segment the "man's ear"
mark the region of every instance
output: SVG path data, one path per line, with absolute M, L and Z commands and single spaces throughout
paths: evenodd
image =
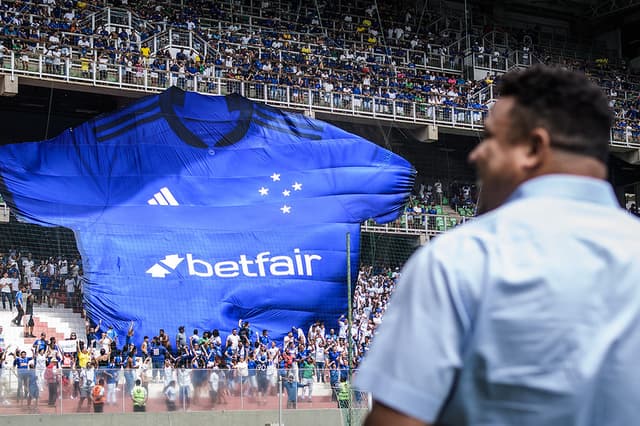
M 529 135 L 523 161 L 523 165 L 530 170 L 538 169 L 547 159 L 550 153 L 551 145 L 551 140 L 550 135 L 547 129 L 541 127 L 537 127 L 532 129 Z

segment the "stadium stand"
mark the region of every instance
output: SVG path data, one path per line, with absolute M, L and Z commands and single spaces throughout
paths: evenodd
M 171 2 L 121 1 L 108 2 L 36 0 L 0 2 L 0 71 L 26 76 L 144 91 L 157 91 L 171 86 L 213 94 L 238 93 L 273 103 L 411 121 L 480 129 L 502 71 L 539 62 L 552 63 L 583 70 L 607 92 L 616 115 L 611 141 L 621 146 L 640 146 L 640 77 L 596 57 L 566 57 L 535 30 L 473 26 L 471 34 L 464 32 L 464 19 L 457 10 L 424 10 L 421 17 L 409 8 L 380 5 L 379 11 L 368 1 L 330 3 L 312 1 L 190 1 L 188 6 Z M 354 290 L 351 331 L 344 316 L 336 319 L 340 327 L 329 331 L 319 322 L 305 330 L 296 324 L 283 342 L 274 342 L 261 330 L 254 330 L 239 318 L 238 333 L 220 337 L 216 330 L 163 330 L 138 347 L 113 340 L 106 325 L 92 323 L 82 312 L 82 265 L 78 257 L 42 253 L 37 258 L 5 246 L 0 261 L 3 289 L 3 320 L 14 315 L 4 304 L 12 305 L 20 284 L 28 286 L 26 303 L 33 303 L 33 330 L 29 330 L 29 314 L 18 327 L 1 332 L 0 402 L 7 405 L 6 412 L 20 413 L 27 395 L 18 390 L 32 360 L 42 400 L 60 400 L 65 412 L 89 410 L 89 389 L 102 376 L 107 380 L 107 411 L 130 410 L 129 392 L 138 377 L 160 406 L 189 408 L 189 404 L 208 408 L 273 403 L 278 378 L 294 377 L 296 402 L 310 401 L 320 407 L 331 406 L 339 379 L 365 355 L 397 281 L 402 264 L 361 266 Z M 472 184 L 437 181 L 422 186 L 411 198 L 402 216 L 390 227 L 438 234 L 474 216 L 476 189 Z M 43 355 L 32 354 L 31 347 L 44 344 Z M 464 78 L 466 65 L 474 68 L 473 78 Z M 345 342 L 352 337 L 354 352 L 349 354 Z M 56 339 L 39 343 L 41 333 Z M 46 379 L 47 366 L 54 370 Z
M 278 377 L 287 378 L 292 375 L 298 389 L 295 395 L 296 404 L 309 403 L 309 407 L 327 407 L 335 403 L 339 379 L 348 375 L 350 365 L 354 370 L 365 355 L 397 281 L 403 258 L 399 258 L 391 265 L 361 267 L 355 284 L 351 316 L 354 320 L 349 330 L 346 313 L 336 320 L 338 328 L 329 330 L 320 321 L 305 329 L 296 324 L 282 342 L 271 340 L 268 330 L 255 330 L 246 322 L 238 318 L 238 327 L 228 335 L 221 335 L 212 323 L 210 330 L 159 330 L 158 334 L 145 339 L 141 345 L 116 341 L 108 324 L 91 322 L 82 309 L 83 274 L 81 261 L 68 235 L 59 240 L 70 254 L 65 256 L 53 256 L 39 242 L 43 237 L 34 235 L 28 243 L 41 250 L 34 255 L 27 249 L 6 248 L 0 256 L 0 283 L 3 303 L 2 322 L 8 324 L 17 312 L 12 305 L 21 286 L 26 307 L 19 326 L 10 326 L 1 333 L 0 347 L 4 363 L 1 373 L 6 385 L 0 397 L 4 413 L 32 412 L 37 408 L 26 405 L 30 391 L 19 390 L 24 360 L 33 361 L 40 400 L 58 401 L 53 407 L 37 405 L 42 412 L 72 412 L 89 410 L 89 404 L 83 405 L 83 395 L 103 376 L 107 384 L 107 411 L 117 412 L 126 406 L 135 379 L 139 378 L 157 404 L 161 404 L 172 391 L 171 381 L 175 381 L 176 393 L 182 387 L 182 396 L 178 401 L 179 408 L 186 410 L 193 404 L 196 409 L 242 406 L 246 403 L 261 406 L 274 405 Z M 411 198 L 399 223 L 440 233 L 460 223 L 466 214 L 472 215 L 476 190 L 472 184 L 454 182 L 445 186 L 438 180 L 420 187 Z M 28 241 L 26 224 L 4 239 L 16 238 Z M 213 397 L 201 395 L 215 381 L 218 391 Z M 54 365 L 54 379 L 45 377 L 45 371 Z M 346 347 L 350 335 L 353 351 L 350 355 Z M 58 385 L 49 387 L 52 379 Z
M 91 404 L 83 405 L 90 388 L 103 376 L 107 384 L 107 404 L 112 412 L 118 412 L 131 392 L 134 380 L 138 377 L 157 401 L 168 400 L 173 385 L 180 394 L 178 405 L 187 410 L 192 403 L 200 408 L 249 403 L 259 406 L 274 403 L 278 379 L 292 377 L 298 388 L 295 398 L 296 403 L 316 403 L 316 407 L 332 406 L 341 376 L 347 378 L 350 363 L 354 369 L 365 354 L 399 274 L 398 269 L 362 267 L 354 290 L 353 325 L 349 332 L 346 314 L 338 318 L 339 329 L 326 329 L 321 321 L 311 325 L 307 331 L 295 325 L 282 342 L 272 341 L 267 330 L 254 330 L 247 321 L 239 319 L 237 328 L 224 337 L 215 328 L 188 333 L 183 328 L 176 330 L 159 330 L 158 336 L 146 337 L 139 347 L 127 341 L 118 343 L 110 326 L 86 322 L 86 328 L 80 329 L 72 312 L 64 309 L 63 305 L 78 310 L 82 290 L 81 265 L 63 258 L 38 261 L 30 254 L 23 255 L 14 249 L 1 256 L 3 307 L 0 317 L 3 321 L 16 312 L 11 308 L 21 287 L 24 293 L 27 314 L 9 330 L 0 329 L 1 392 L 0 399 L 4 413 L 37 412 L 58 412 L 72 412 L 88 410 Z M 349 333 L 353 338 L 354 352 L 349 356 L 346 343 Z M 37 404 L 37 398 L 46 399 L 50 402 L 46 407 Z M 24 339 L 12 330 L 21 330 L 24 323 Z M 25 378 L 32 367 L 35 371 L 33 378 Z M 10 288 L 5 305 L 5 286 Z M 36 398 L 36 405 L 31 405 L 31 397 Z M 215 387 L 215 393 L 205 392 Z
M 582 69 L 608 90 L 618 116 L 612 132 L 612 141 L 622 144 L 639 144 L 638 99 L 638 77 L 624 74 L 622 70 L 589 61 L 568 60 L 551 54 L 553 46 L 539 47 L 532 41 L 542 38 L 533 31 L 511 33 L 491 28 L 475 28 L 469 40 L 463 38 L 460 17 L 451 11 L 429 11 L 419 19 L 407 9 L 373 10 L 370 4 L 361 2 L 335 9 L 322 4 L 300 2 L 297 8 L 286 2 L 266 2 L 266 8 L 250 2 L 215 6 L 208 2 L 196 2 L 187 8 L 176 5 L 151 6 L 144 2 L 129 2 L 102 8 L 81 2 L 47 3 L 5 2 L 0 11 L 0 67 L 27 74 L 115 85 L 119 87 L 156 90 L 175 85 L 184 89 L 216 94 L 239 93 L 249 97 L 284 104 L 386 117 L 397 120 L 446 123 L 456 126 L 480 126 L 487 107 L 495 96 L 493 89 L 498 75 L 516 66 L 527 66 L 536 62 L 555 62 Z M 469 43 L 477 80 L 462 78 L 462 65 L 465 59 L 465 43 Z

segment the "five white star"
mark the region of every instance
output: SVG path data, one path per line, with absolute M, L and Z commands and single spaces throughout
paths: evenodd
M 291 186 L 293 189 L 293 191 L 302 191 L 302 183 L 295 181 Z M 285 204 L 280 208 L 283 214 L 290 214 L 292 206 Z M 267 196 L 269 193 L 269 189 L 263 186 L 257 190 L 261 196 Z M 274 172 L 270 177 L 274 183 L 281 180 L 281 174 Z M 288 189 L 284 189 L 281 194 L 285 197 L 290 197 L 292 191 Z

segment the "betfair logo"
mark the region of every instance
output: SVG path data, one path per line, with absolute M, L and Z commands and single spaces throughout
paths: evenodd
M 154 278 L 164 278 L 173 272 L 186 258 L 187 272 L 189 276 L 206 278 L 211 277 L 223 278 L 250 277 L 248 278 L 287 276 L 313 276 L 314 263 L 322 260 L 321 256 L 317 254 L 302 253 L 299 248 L 294 248 L 292 256 L 282 255 L 273 256 L 267 251 L 260 252 L 254 257 L 243 254 L 239 255 L 238 259 L 214 261 L 208 261 L 194 257 L 193 253 L 188 253 L 183 257 L 177 254 L 168 255 L 145 271 Z

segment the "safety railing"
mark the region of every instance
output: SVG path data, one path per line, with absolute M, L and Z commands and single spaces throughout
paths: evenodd
M 82 19 L 81 24 L 86 25 L 94 30 L 99 27 L 111 30 L 118 29 L 127 29 L 132 32 L 140 32 L 144 30 L 149 30 L 151 26 L 164 32 L 173 31 L 175 37 L 179 32 L 192 33 L 185 37 L 181 35 L 179 40 L 169 37 L 167 45 L 166 34 L 157 34 L 142 42 L 152 46 L 153 52 L 163 49 L 171 48 L 170 44 L 194 49 L 202 55 L 207 56 L 207 48 L 208 42 L 203 39 L 204 35 L 213 31 L 221 32 L 225 28 L 236 25 L 235 21 L 220 19 L 213 20 L 203 17 L 197 32 L 174 28 L 165 21 L 157 22 L 150 22 L 139 17 L 136 13 L 129 10 L 112 7 L 106 7 Z M 462 72 L 462 63 L 456 55 L 439 54 L 441 45 L 435 44 L 431 47 L 435 53 L 430 53 L 422 49 L 415 49 L 392 47 L 387 50 L 373 51 L 374 46 L 367 42 L 368 35 L 364 33 L 355 33 L 348 43 L 353 54 L 372 56 L 377 64 L 382 64 L 395 60 L 399 65 L 459 74 Z M 264 19 L 260 15 L 258 6 L 256 17 L 250 14 L 245 17 L 247 21 L 244 26 L 247 34 L 254 32 L 273 31 L 271 27 L 262 25 Z M 300 42 L 293 39 L 286 41 L 298 53 L 303 46 L 322 47 L 314 43 Z M 332 55 L 339 56 L 341 52 L 348 50 L 337 46 L 331 46 Z M 299 33 L 296 38 L 303 38 L 307 34 Z M 88 39 L 93 46 L 93 36 L 89 35 Z M 226 43 L 234 45 L 230 40 L 222 40 Z M 452 43 L 448 50 L 452 49 L 456 43 Z M 456 50 L 461 51 L 462 47 L 458 45 Z M 236 36 L 240 36 L 241 32 L 236 32 Z M 345 34 L 345 29 L 339 30 Z M 256 46 L 246 46 L 251 49 Z M 291 22 L 291 26 L 297 23 Z
M 259 37 L 253 36 L 255 43 L 243 44 L 239 42 L 225 39 L 216 40 L 212 39 L 208 41 L 199 33 L 181 29 L 170 28 L 143 40 L 142 44 L 147 44 L 153 52 L 170 48 L 185 47 L 196 51 L 203 57 L 215 56 L 216 49 L 211 46 L 220 46 L 237 51 L 244 50 L 256 52 L 258 58 L 264 58 L 263 54 L 269 54 L 272 60 L 282 61 L 289 57 L 295 57 L 301 55 L 315 57 L 323 61 L 337 61 L 341 56 L 350 57 L 352 62 L 355 57 L 367 58 L 368 63 L 389 66 L 392 61 L 396 63 L 394 67 L 398 71 L 409 71 L 409 67 L 419 70 L 428 70 L 460 75 L 462 71 L 462 63 L 457 55 L 441 54 L 439 45 L 430 46 L 430 51 L 406 48 L 390 47 L 386 49 L 369 46 L 358 49 L 353 46 L 349 48 L 334 46 L 328 47 L 320 44 L 293 40 L 285 40 L 286 46 L 276 49 L 267 48 Z M 240 39 L 241 35 L 239 32 L 233 39 Z M 275 36 L 273 42 L 280 40 Z M 310 53 L 303 53 L 307 48 Z M 218 50 L 218 54 L 225 53 Z
M 469 216 L 437 214 L 403 213 L 397 220 L 384 224 L 378 224 L 372 220 L 365 221 L 361 226 L 361 230 L 365 232 L 399 234 L 434 236 L 443 233 L 469 221 L 473 218 Z
M 247 369 L 247 362 L 234 362 L 228 365 L 216 365 L 209 368 L 144 368 L 152 363 L 151 358 L 139 368 L 129 369 L 110 367 L 86 368 L 59 367 L 45 364 L 23 368 L 4 369 L 0 381 L 0 415 L 42 414 L 61 415 L 80 413 L 187 412 L 220 410 L 229 411 L 276 411 L 281 424 L 289 424 L 286 417 L 291 410 L 312 409 L 336 410 L 328 424 L 359 424 L 369 407 L 369 396 L 348 386 L 349 372 L 345 369 L 338 369 L 333 363 L 331 369 L 322 362 L 294 363 L 288 368 L 276 368 L 270 364 L 261 368 Z
M 230 69 L 223 66 L 210 66 L 202 72 L 190 72 L 186 69 L 168 70 L 170 62 L 164 63 L 164 70 L 141 65 L 113 64 L 106 55 L 92 57 L 58 57 L 11 51 L 0 63 L 0 72 L 12 76 L 21 76 L 105 88 L 115 88 L 139 92 L 156 93 L 172 86 L 205 94 L 216 95 L 239 94 L 253 100 L 280 107 L 312 113 L 319 112 L 381 120 L 458 128 L 477 131 L 481 131 L 487 109 L 465 108 L 457 105 L 457 99 L 412 92 L 384 93 L 380 96 L 349 93 L 288 85 L 270 84 L 260 81 L 248 81 L 237 78 Z M 640 148 L 640 135 L 633 128 L 622 131 L 614 127 L 611 132 L 611 145 L 626 148 Z
M 106 29 L 109 31 L 117 28 L 134 30 L 139 31 L 147 28 L 147 23 L 137 15 L 130 10 L 111 7 L 100 9 L 100 10 L 83 19 L 80 23 L 82 25 L 86 25 L 94 30 L 99 27 Z
M 173 51 L 173 57 L 177 51 L 186 49 L 189 53 L 190 58 L 192 52 L 198 53 L 199 57 L 208 57 L 215 54 L 215 51 L 211 48 L 210 44 L 195 32 L 181 29 L 169 28 L 170 29 L 154 35 L 142 41 L 140 45 L 147 45 L 152 53 L 165 50 Z
M 395 121 L 438 125 L 481 130 L 486 109 L 472 109 L 442 104 L 449 98 L 439 97 L 436 103 L 417 102 L 401 97 L 394 99 L 395 94 L 387 93 L 382 96 L 370 96 L 285 85 L 269 84 L 259 81 L 246 81 L 222 76 L 232 77 L 228 69 L 221 67 L 211 67 L 203 73 L 190 73 L 185 70 L 168 71 L 124 64 L 112 64 L 106 56 L 90 58 L 56 58 L 43 55 L 21 54 L 13 53 L 0 64 L 0 72 L 21 76 L 108 88 L 115 88 L 143 92 L 159 92 L 173 85 L 185 90 L 215 95 L 239 94 L 253 100 L 286 108 Z

